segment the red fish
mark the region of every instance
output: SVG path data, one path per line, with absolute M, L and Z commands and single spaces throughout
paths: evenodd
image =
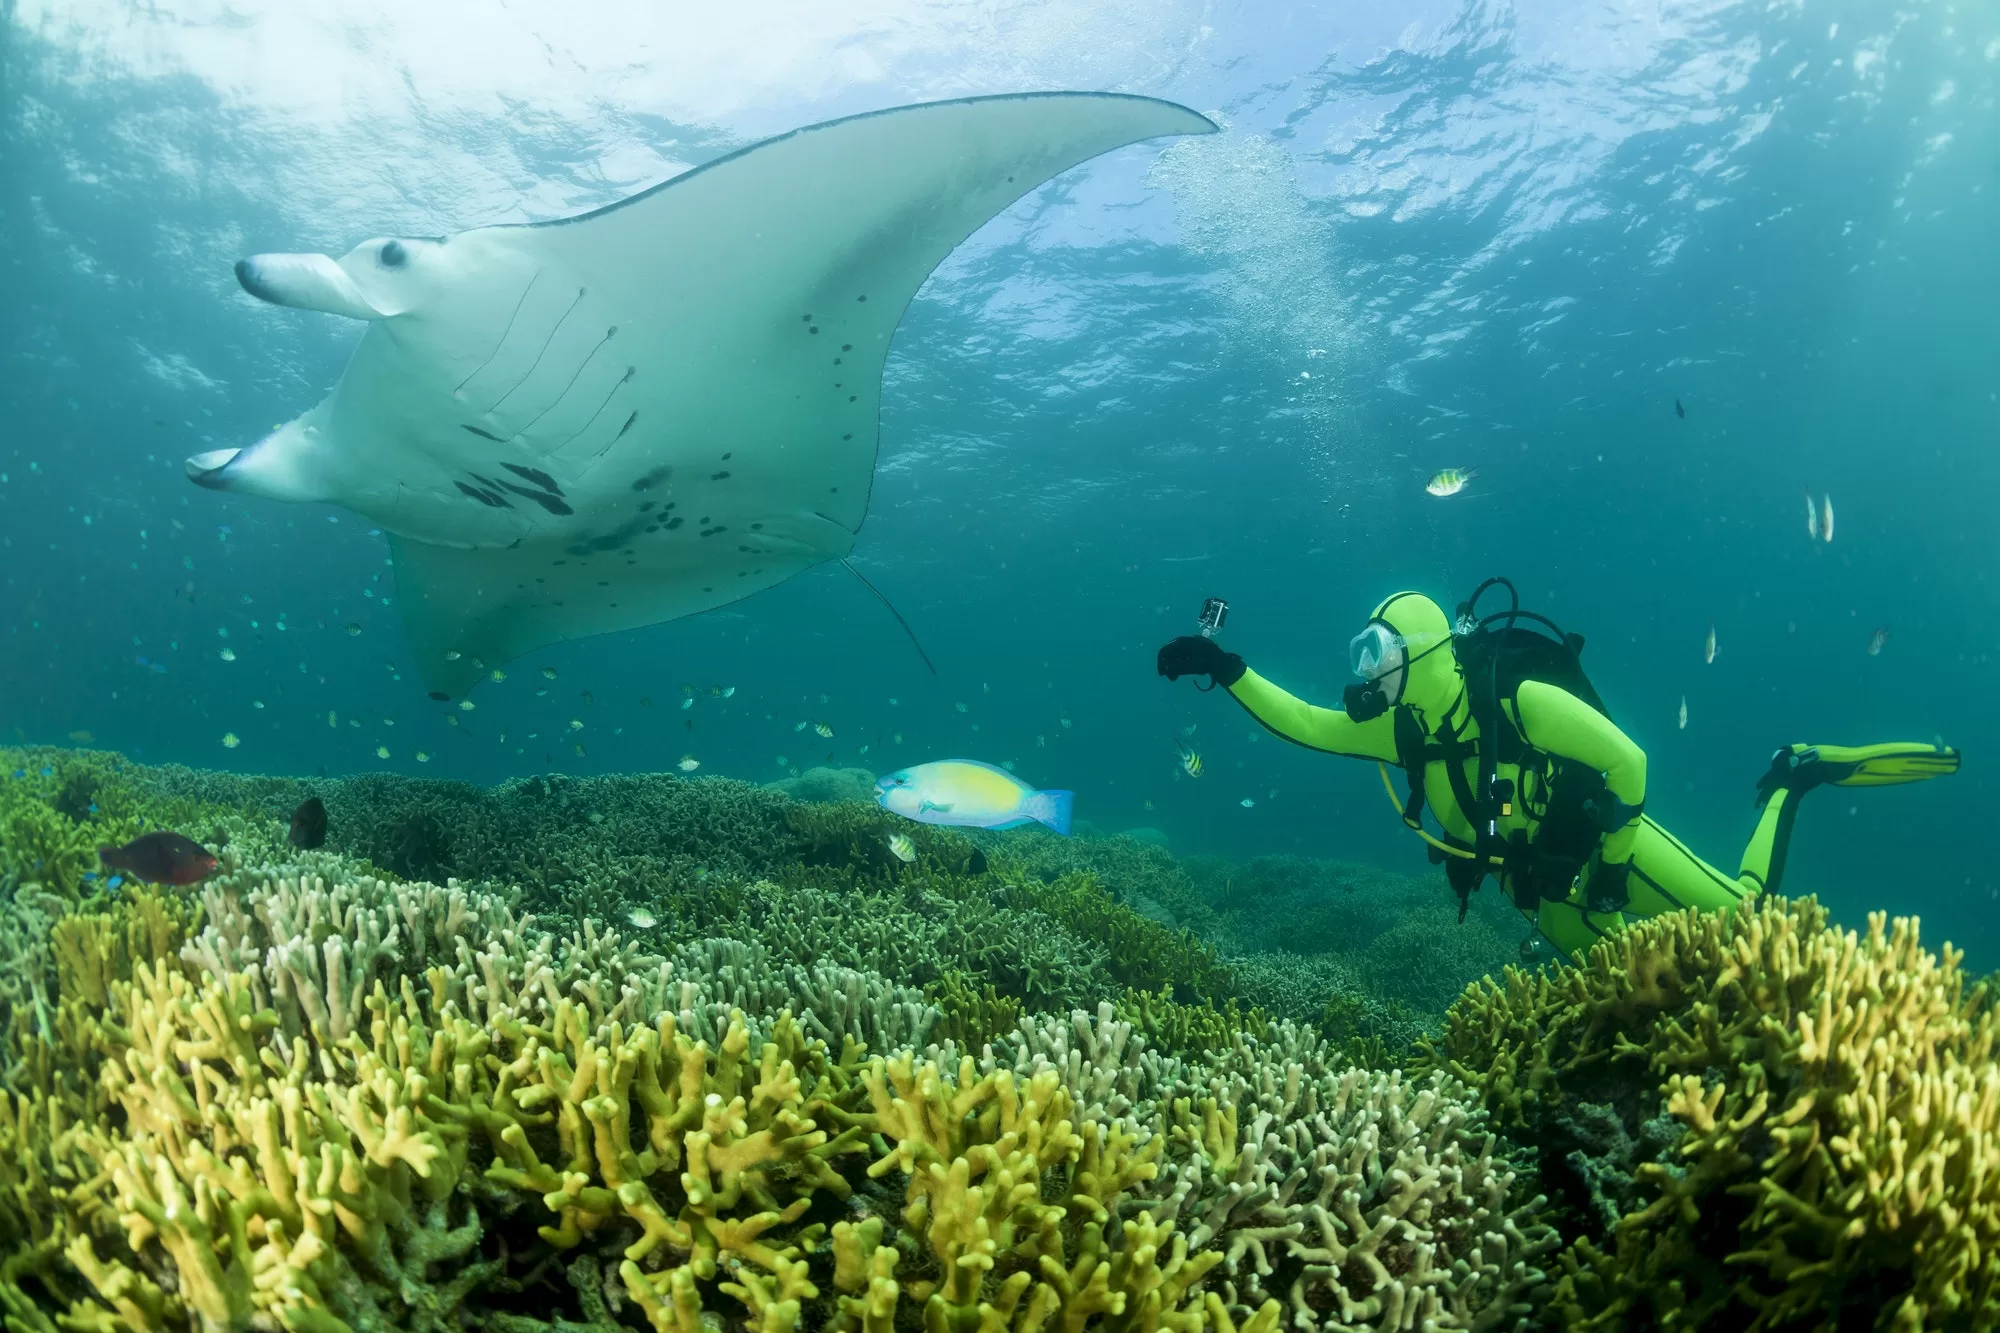
M 121 847 L 100 847 L 99 855 L 106 868 L 149 883 L 189 886 L 204 880 L 218 869 L 218 860 L 199 844 L 179 833 L 158 830 L 141 835 Z

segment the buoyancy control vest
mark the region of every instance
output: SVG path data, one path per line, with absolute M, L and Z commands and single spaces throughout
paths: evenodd
M 1536 749 L 1521 731 L 1516 696 L 1522 683 L 1533 680 L 1564 690 L 1608 718 L 1609 714 L 1581 663 L 1582 635 L 1567 633 L 1546 616 L 1520 609 L 1518 593 L 1508 579 L 1491 577 L 1458 607 L 1452 630 L 1472 728 L 1453 726 L 1453 709 L 1435 732 L 1428 732 L 1413 708 L 1397 706 L 1394 722 L 1397 755 L 1410 787 L 1402 818 L 1423 833 L 1424 771 L 1430 762 L 1443 762 L 1455 799 L 1475 833 L 1470 846 L 1445 831 L 1440 839 L 1426 835 L 1433 861 L 1443 861 L 1464 920 L 1470 897 L 1490 874 L 1497 873 L 1520 909 L 1532 913 L 1541 899 L 1564 899 L 1598 850 L 1614 807 L 1603 774 L 1583 763 Z M 1507 589 L 1511 607 L 1481 618 L 1476 611 L 1481 596 L 1496 585 Z M 1503 834 L 1501 822 L 1518 814 L 1526 820 Z M 1475 775 L 1467 777 L 1467 761 L 1476 757 Z

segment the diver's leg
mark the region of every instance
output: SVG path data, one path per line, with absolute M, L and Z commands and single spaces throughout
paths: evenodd
M 1650 817 L 1642 816 L 1634 849 L 1629 912 L 1642 918 L 1685 908 L 1727 909 L 1752 896 L 1755 892 L 1708 863 Z
M 1575 961 L 1579 961 L 1593 942 L 1621 928 L 1629 918 L 1647 918 L 1686 908 L 1723 910 L 1754 895 L 1755 891 L 1708 864 L 1650 817 L 1641 816 L 1634 844 L 1626 907 L 1622 913 L 1589 913 L 1583 902 L 1584 889 L 1579 885 L 1566 900 L 1541 903 L 1536 922 L 1544 937 Z
M 1784 871 L 1799 800 L 1810 786 L 1785 786 L 1774 788 L 1769 795 L 1756 827 L 1743 853 L 1738 874 L 1738 881 L 1754 893 L 1774 893 L 1778 891 Z
M 1593 944 L 1622 928 L 1625 920 L 1619 913 L 1589 913 L 1582 901 L 1582 890 L 1578 889 L 1567 899 L 1541 902 L 1535 915 L 1535 925 L 1541 936 L 1572 963 L 1581 963 Z
M 1738 881 L 1756 892 L 1776 893 L 1780 888 L 1799 800 L 1818 785 L 1859 786 L 1900 785 L 1956 772 L 1961 758 L 1955 748 L 1919 743 L 1885 743 L 1859 747 L 1796 744 L 1776 751 L 1769 769 L 1757 784 L 1757 801 L 1764 809 L 1741 860 Z

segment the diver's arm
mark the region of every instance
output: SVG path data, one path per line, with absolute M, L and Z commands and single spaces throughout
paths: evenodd
M 1604 774 L 1611 794 L 1633 810 L 1630 819 L 1606 833 L 1602 860 L 1615 865 L 1629 861 L 1637 835 L 1638 815 L 1646 794 L 1646 757 L 1643 751 L 1608 718 L 1568 692 L 1542 681 L 1523 680 L 1515 695 L 1516 720 L 1523 737 L 1538 750 L 1579 761 Z
M 1246 667 L 1241 677 L 1227 686 L 1232 696 L 1266 728 L 1286 740 L 1313 749 L 1345 756 L 1394 763 L 1396 759 L 1392 712 L 1366 722 L 1356 722 L 1343 710 L 1319 707 L 1293 696 Z

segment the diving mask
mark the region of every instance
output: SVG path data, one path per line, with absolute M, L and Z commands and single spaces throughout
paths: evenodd
M 1379 680 L 1397 671 L 1404 665 L 1407 655 L 1407 646 L 1404 638 L 1386 623 L 1378 620 L 1370 622 L 1349 644 L 1350 664 L 1355 675 L 1366 681 Z
M 1380 716 L 1398 701 L 1407 675 L 1407 646 L 1404 638 L 1385 622 L 1373 620 L 1349 642 L 1350 665 L 1365 684 L 1349 685 L 1344 692 L 1345 711 L 1356 721 L 1367 721 Z

